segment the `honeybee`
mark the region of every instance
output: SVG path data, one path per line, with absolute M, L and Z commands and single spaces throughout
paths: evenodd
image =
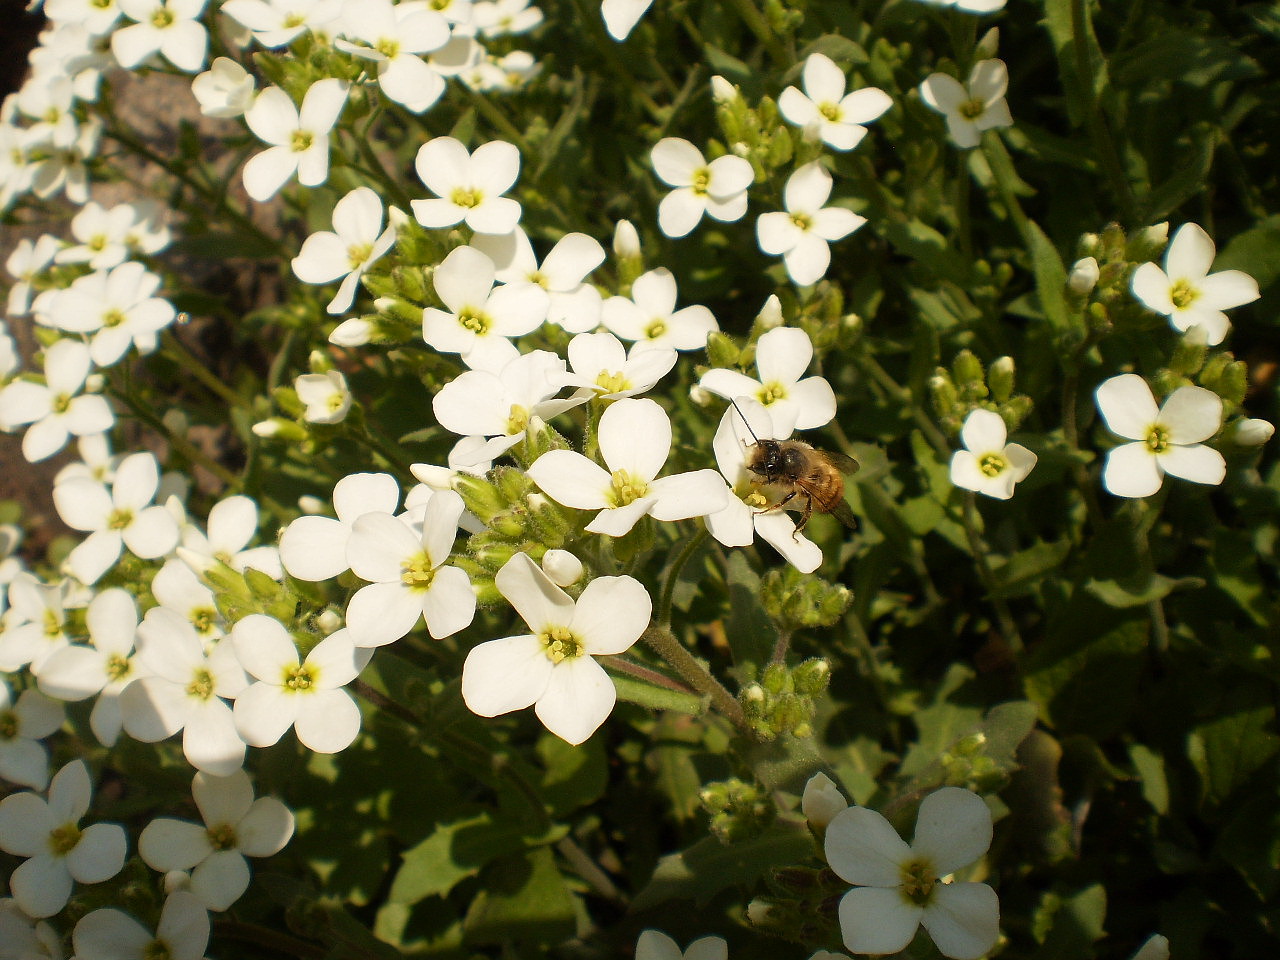
M 747 447 L 746 468 L 758 478 L 756 482 L 763 486 L 775 486 L 787 491 L 780 499 L 763 508 L 760 513 L 783 509 L 798 496 L 804 498 L 804 508 L 792 534 L 794 539 L 803 530 L 814 512 L 830 513 L 851 529 L 857 525 L 854 516 L 844 498 L 845 476 L 854 474 L 859 468 L 857 460 L 843 454 L 816 448 L 801 440 L 758 439 L 735 402 L 731 400 L 755 442 Z

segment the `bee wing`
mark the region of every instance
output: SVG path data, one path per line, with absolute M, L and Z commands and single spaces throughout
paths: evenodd
M 852 475 L 858 471 L 860 467 L 859 462 L 853 458 L 838 452 L 828 451 L 823 451 L 831 463 L 841 472 L 846 475 Z
M 833 508 L 830 513 L 838 519 L 842 524 L 851 529 L 857 529 L 857 520 L 850 507 L 846 501 L 840 500 Z

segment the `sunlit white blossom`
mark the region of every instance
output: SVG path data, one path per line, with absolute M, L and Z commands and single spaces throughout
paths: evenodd
M 521 215 L 520 202 L 503 195 L 514 185 L 520 171 L 520 153 L 514 145 L 500 140 L 487 141 L 470 153 L 460 141 L 450 137 L 436 137 L 419 148 L 415 161 L 415 169 L 421 182 L 437 197 L 411 201 L 413 215 L 421 225 L 430 228 L 444 228 L 463 222 L 477 233 L 508 234 L 516 227 Z
M 837 150 L 848 151 L 857 146 L 867 133 L 866 124 L 880 117 L 892 104 L 890 97 L 880 89 L 873 87 L 864 88 L 846 94 L 846 79 L 844 73 L 831 59 L 820 53 L 813 53 L 806 59 L 802 77 L 804 92 L 792 86 L 783 90 L 778 100 L 778 109 L 788 121 L 804 129 L 807 137 L 820 140 Z
M 953 484 L 963 489 L 979 492 L 997 499 L 1007 500 L 1013 496 L 1015 484 L 1024 480 L 1037 463 L 1037 455 L 1018 443 L 1007 443 L 1007 427 L 999 413 L 977 408 L 967 416 L 961 431 L 961 438 L 965 448 L 954 453 L 950 465 L 950 477 Z
M 676 310 L 678 290 L 674 275 L 665 268 L 657 268 L 642 275 L 633 283 L 630 297 L 614 296 L 604 302 L 602 318 L 605 327 L 621 339 L 682 350 L 704 349 L 709 333 L 719 329 L 713 313 L 704 305 L 692 305 Z
M 348 83 L 334 78 L 325 78 L 314 83 L 307 91 L 300 108 L 295 106 L 287 93 L 279 87 L 271 87 L 260 93 L 245 115 L 245 121 L 254 135 L 271 146 L 250 159 L 243 168 L 243 182 L 248 195 L 259 202 L 271 199 L 295 173 L 301 185 L 318 186 L 328 180 L 330 135 L 347 101 Z
M 813 358 L 813 346 L 808 334 L 797 328 L 777 327 L 762 334 L 756 342 L 755 359 L 759 380 L 755 380 L 735 370 L 713 367 L 698 381 L 702 387 L 725 399 L 731 400 L 745 396 L 754 398 L 768 410 L 774 437 L 786 439 L 795 430 L 808 430 L 828 424 L 837 412 L 835 394 L 828 381 L 821 376 L 803 377 Z
M 376 193 L 368 187 L 359 187 L 347 194 L 335 204 L 332 221 L 335 230 L 317 232 L 307 237 L 298 254 L 291 262 L 294 274 L 305 283 L 324 284 L 342 278 L 339 288 L 326 309 L 331 314 L 341 314 L 350 308 L 355 298 L 360 277 L 394 245 L 397 225 L 393 222 L 383 229 L 384 215 L 382 202 Z
M 950 137 L 957 146 L 968 149 L 978 146 L 983 131 L 1010 126 L 1014 123 L 1005 97 L 1008 83 L 1007 68 L 1003 60 L 987 59 L 975 63 L 965 84 L 948 74 L 936 73 L 929 75 L 920 87 L 921 97 L 927 105 L 944 116 Z
M 200 19 L 208 0 L 116 0 L 122 13 L 135 22 L 117 29 L 111 35 L 112 52 L 123 67 L 131 69 L 142 64 L 158 53 L 180 70 L 190 73 L 200 70 L 205 62 L 208 43 L 208 35 Z
M 830 243 L 843 238 L 858 229 L 866 222 L 865 218 L 843 207 L 826 206 L 833 184 L 832 177 L 816 159 L 799 168 L 789 177 L 784 189 L 784 211 L 774 211 L 761 214 L 757 221 L 757 237 L 761 250 L 766 254 L 782 256 L 789 275 L 796 284 L 803 286 L 815 283 L 825 275 L 830 263 Z
M 696 227 L 704 214 L 723 222 L 737 221 L 745 214 L 748 202 L 747 190 L 755 178 L 750 161 L 732 154 L 723 155 L 708 163 L 696 146 L 686 140 L 669 137 L 659 141 L 651 150 L 651 161 L 658 178 L 675 189 L 664 197 L 659 205 L 658 222 L 664 234 L 673 238 L 685 237 Z

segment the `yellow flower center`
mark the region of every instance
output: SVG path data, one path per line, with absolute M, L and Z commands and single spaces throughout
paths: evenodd
M 645 337 L 650 340 L 654 340 L 664 335 L 668 328 L 664 319 L 660 318 L 654 318 L 645 329 Z
M 78 844 L 81 838 L 81 832 L 75 822 L 69 822 L 52 830 L 49 835 L 49 849 L 55 857 L 64 857 L 72 851 Z
M 648 489 L 647 481 L 625 470 L 618 470 L 613 473 L 611 489 L 606 496 L 607 502 L 614 508 L 628 505 L 645 496 Z
M 105 670 L 111 682 L 116 682 L 128 676 L 133 668 L 129 658 L 118 654 L 110 654 L 107 659 Z
M 763 385 L 757 396 L 760 403 L 766 407 L 778 401 L 786 398 L 788 394 L 785 386 L 778 382 L 774 381 Z
M 393 38 L 381 38 L 374 46 L 376 50 L 384 55 L 389 59 L 393 59 L 398 55 L 401 45 L 399 41 Z
M 1179 309 L 1185 309 L 1191 306 L 1200 296 L 1200 291 L 1185 280 L 1177 280 L 1170 291 L 1170 298 L 1175 307 Z
M 994 478 L 1003 473 L 1009 466 L 1008 461 L 1003 454 L 992 452 L 981 456 L 978 461 L 980 471 L 987 477 Z
M 103 317 L 103 326 L 106 328 L 113 328 L 125 322 L 126 318 L 125 314 L 116 307 L 107 311 Z
M 143 960 L 172 960 L 172 953 L 168 944 L 163 940 L 156 938 L 148 943 L 144 948 L 142 954 Z
M 838 121 L 841 116 L 841 110 L 838 103 L 826 101 L 817 105 L 817 109 L 820 115 L 827 121 Z
M 43 617 L 43 633 L 46 638 L 53 639 L 60 637 L 62 633 L 62 623 L 57 614 L 53 610 L 45 609 Z
M 708 167 L 701 167 L 694 172 L 692 179 L 691 188 L 694 193 L 701 196 L 706 194 L 708 189 L 711 178 L 711 173 Z
M 458 313 L 458 320 L 461 326 L 480 335 L 485 335 L 492 324 L 491 318 L 485 313 L 470 307 L 465 307 Z
M 122 530 L 126 528 L 133 522 L 134 516 L 132 510 L 125 508 L 118 508 L 113 510 L 109 516 L 107 523 L 107 528 L 113 530 Z
M 186 695 L 207 701 L 214 695 L 215 682 L 213 677 L 207 669 L 199 668 L 195 672 L 191 681 L 185 689 Z
M 449 198 L 455 205 L 466 208 L 473 208 L 480 205 L 483 199 L 482 194 L 478 190 L 471 188 L 457 187 L 452 190 Z
M 631 384 L 628 378 L 620 371 L 603 371 L 597 376 L 596 385 L 606 393 L 619 393 L 629 388 Z
M 529 412 L 525 407 L 513 404 L 510 409 L 506 432 L 509 437 L 526 431 L 529 423 L 530 416 Z
M 229 823 L 220 823 L 208 827 L 206 832 L 211 846 L 216 850 L 227 850 L 235 848 L 237 840 L 234 826 Z
M 11 710 L 0 711 L 0 743 L 14 739 L 18 734 L 20 727 L 20 723 L 16 714 Z
M 790 213 L 790 218 L 795 226 L 801 230 L 807 232 L 812 228 L 813 222 L 812 217 L 805 213 L 798 213 Z
M 1159 454 L 1165 452 L 1170 446 L 1169 432 L 1167 428 L 1158 424 L 1153 424 L 1149 429 L 1145 441 L 1146 445 L 1153 454 Z
M 310 149 L 314 140 L 312 132 L 301 130 L 297 130 L 292 133 L 290 143 L 291 150 L 294 152 L 304 152 Z
M 545 654 L 553 663 L 558 664 L 565 660 L 581 656 L 583 652 L 583 643 L 567 627 L 556 626 L 539 635 L 539 639 L 543 645 Z
M 214 627 L 218 618 L 217 610 L 210 607 L 193 609 L 189 615 L 193 625 L 200 635 L 208 635 Z
M 917 906 L 923 906 L 928 903 L 938 882 L 935 866 L 929 859 L 920 858 L 907 861 L 900 866 L 901 885 L 900 889 L 904 899 Z
M 975 120 L 985 112 L 986 106 L 983 100 L 976 98 L 972 98 L 960 104 L 958 110 L 961 116 L 971 121 Z
M 402 564 L 401 582 L 406 586 L 414 590 L 421 591 L 427 590 L 433 582 L 435 567 L 424 551 Z
M 175 18 L 172 12 L 165 7 L 161 7 L 154 10 L 151 16 L 151 24 L 157 29 L 165 29 L 173 25 Z
M 350 245 L 347 251 L 349 267 L 352 270 L 356 270 L 368 259 L 372 252 L 372 244 L 367 243 Z

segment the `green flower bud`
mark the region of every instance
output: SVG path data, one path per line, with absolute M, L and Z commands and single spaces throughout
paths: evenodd
M 1007 401 L 1012 395 L 1015 384 L 1015 362 L 1011 356 L 1002 356 L 993 361 L 988 368 L 988 381 L 993 398 L 999 403 Z
M 822 658 L 811 658 L 796 666 L 792 671 L 792 682 L 797 693 L 811 697 L 820 695 L 826 690 L 830 682 L 831 670 L 829 662 Z
M 503 486 L 506 473 L 514 473 L 523 478 L 523 473 L 508 467 L 500 467 L 489 473 L 496 483 L 487 478 L 468 474 L 458 474 L 453 486 L 462 498 L 467 509 L 485 524 L 490 525 L 496 516 L 508 510 L 513 500 L 524 492 L 522 491 L 513 498 Z
M 1208 356 L 1207 340 L 1202 334 L 1194 336 L 1189 333 L 1179 339 L 1169 363 L 1170 370 L 1179 375 L 1188 378 L 1192 377 L 1202 369 Z M 1203 330 L 1198 326 L 1192 328 L 1192 332 Z
M 732 368 L 739 365 L 742 349 L 731 337 L 718 331 L 713 331 L 707 338 L 707 351 L 710 364 L 714 367 Z
M 1138 263 L 1156 260 L 1163 252 L 1168 242 L 1169 225 L 1167 221 L 1151 226 L 1130 236 L 1127 247 L 1120 256 L 1112 259 L 1123 259 Z
M 780 694 L 790 688 L 790 679 L 786 665 L 779 663 L 770 663 L 764 670 L 761 683 L 766 693 L 776 695 Z
M 928 382 L 931 397 L 935 410 L 940 418 L 945 420 L 958 419 L 958 410 L 959 400 L 958 393 L 949 373 L 942 368 L 938 368 L 937 372 Z

